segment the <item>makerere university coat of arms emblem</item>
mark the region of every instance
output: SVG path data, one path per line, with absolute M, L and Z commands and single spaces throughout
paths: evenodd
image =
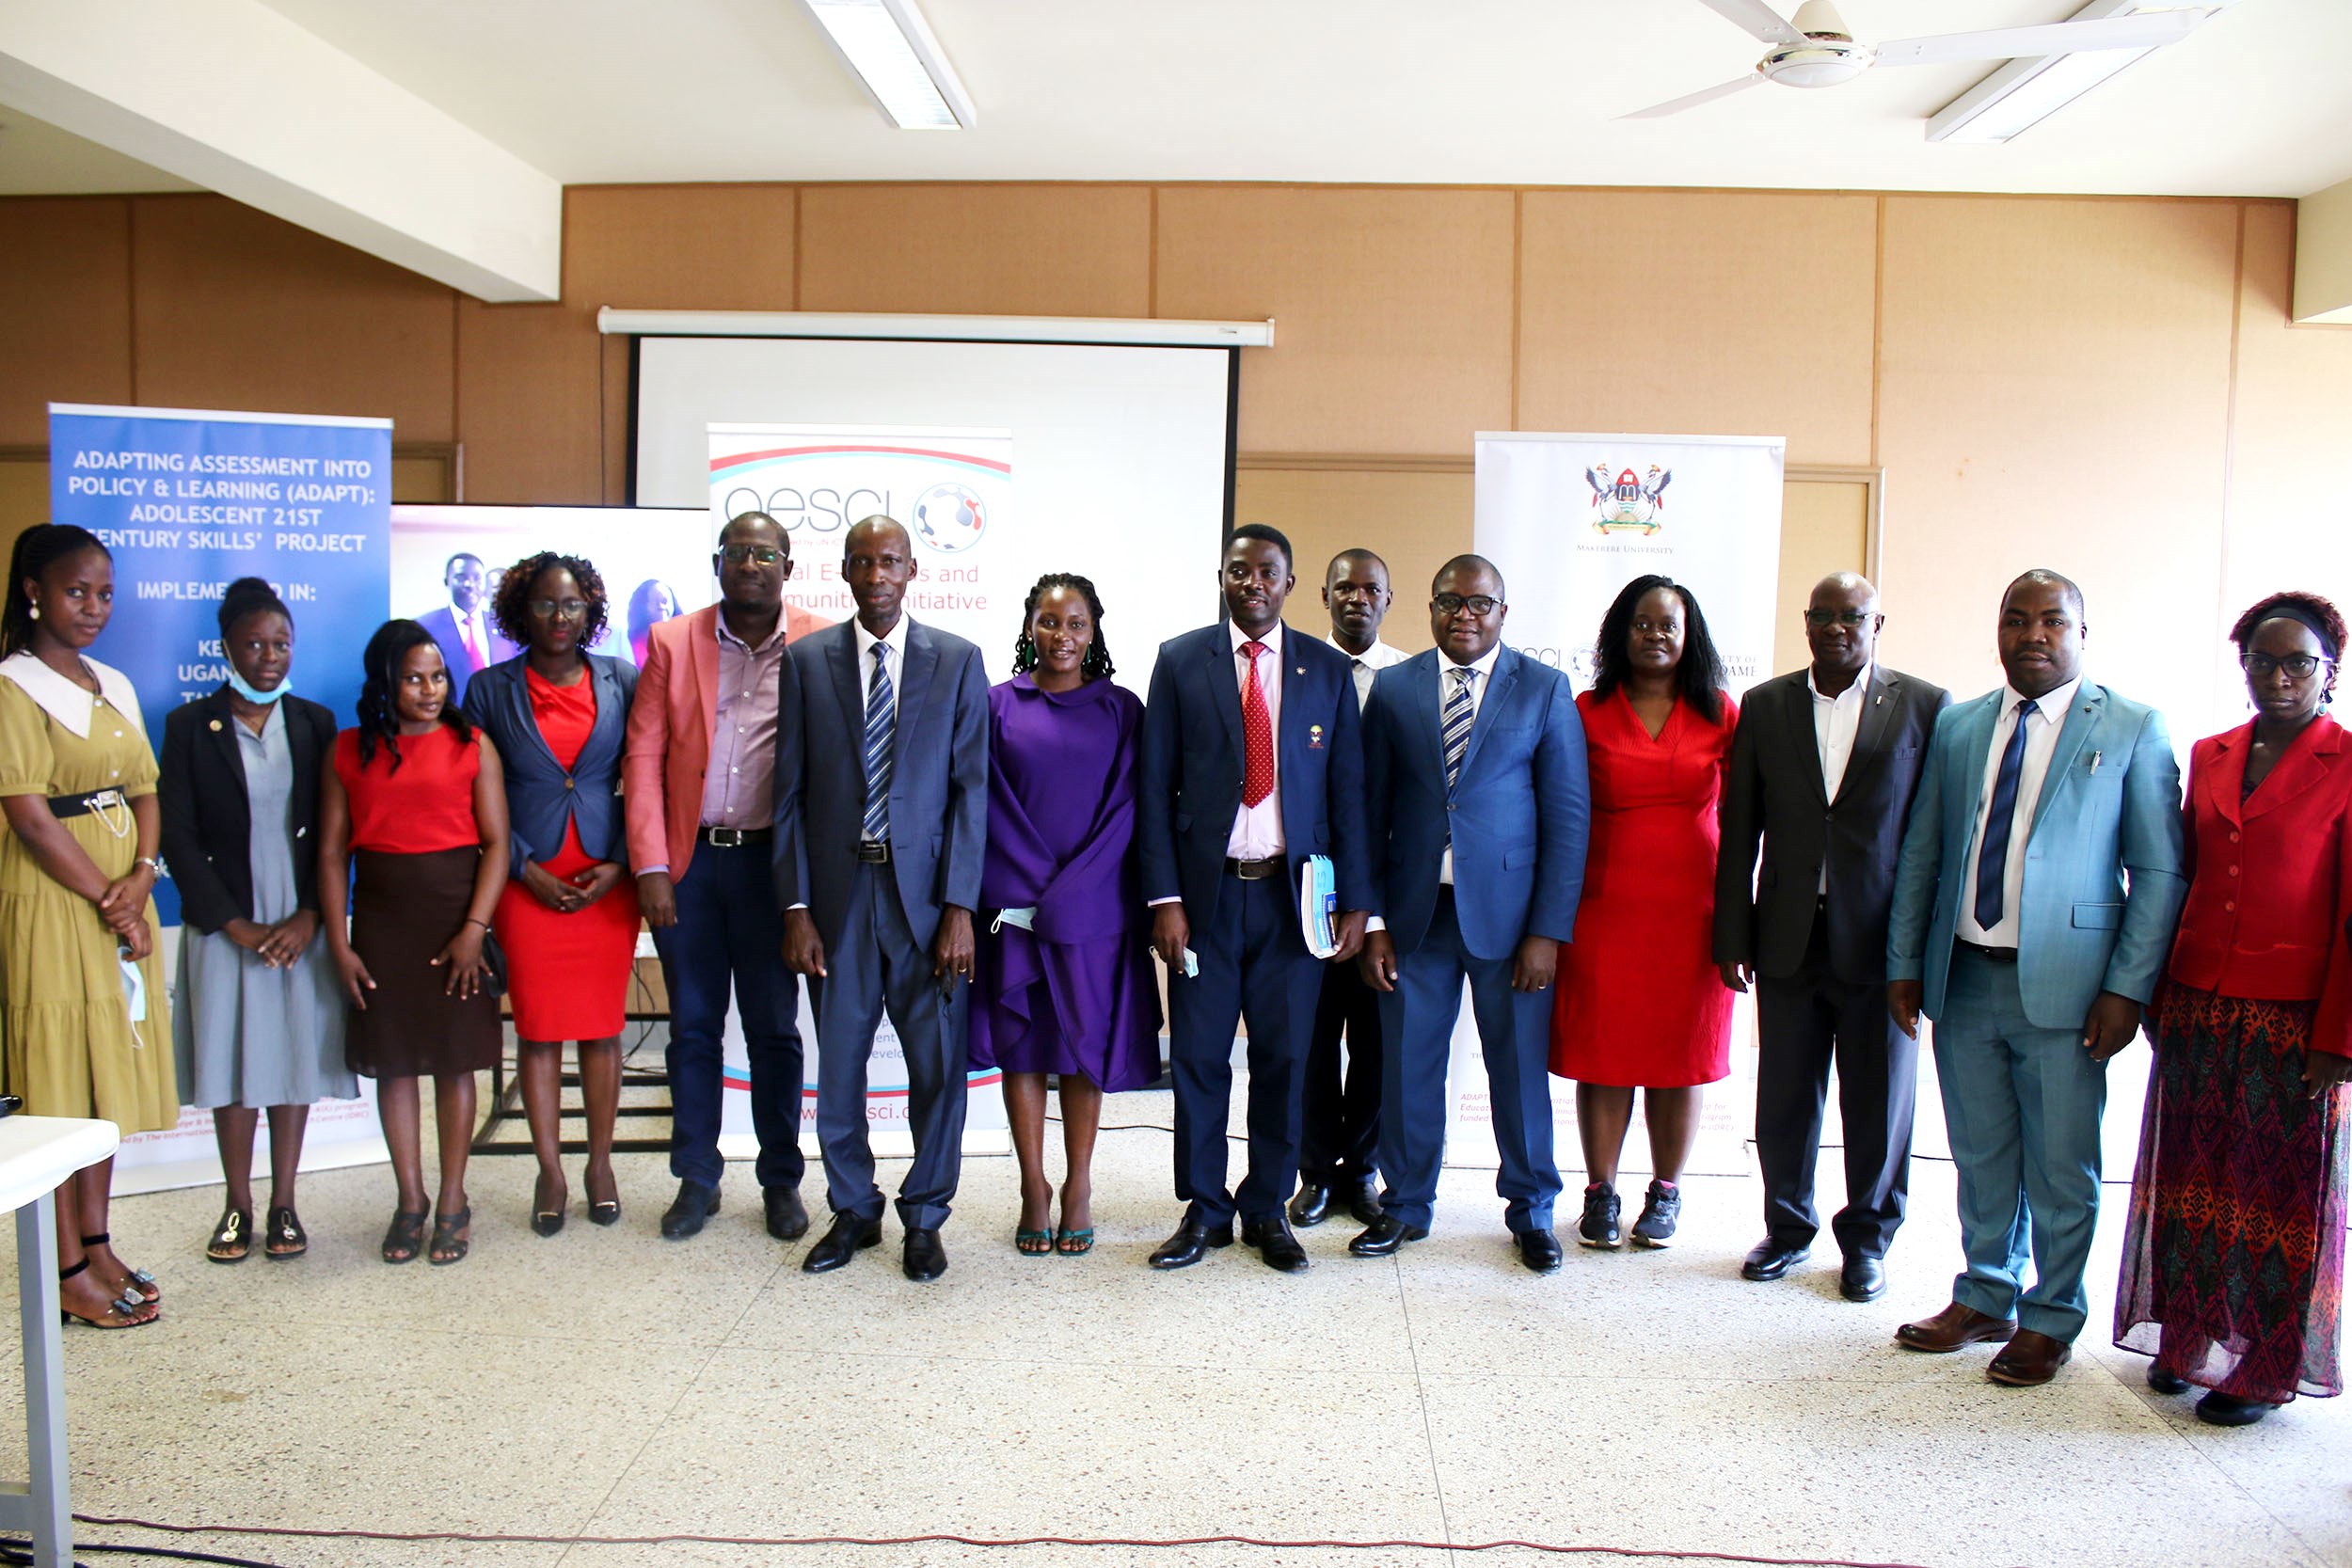
M 1663 527 L 1658 516 L 1664 507 L 1663 493 L 1672 478 L 1672 470 L 1649 465 L 1646 479 L 1637 477 L 1632 467 L 1625 467 L 1613 479 L 1606 464 L 1589 467 L 1586 476 L 1594 493 L 1590 502 L 1595 531 L 1605 533 L 1632 530 L 1651 536 Z

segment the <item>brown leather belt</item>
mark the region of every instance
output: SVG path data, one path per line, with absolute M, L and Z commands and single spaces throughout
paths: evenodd
M 2014 948 L 1989 946 L 1956 938 L 1955 942 L 1958 947 L 1964 949 L 1992 963 L 2009 965 L 2015 965 L 2018 961 L 2018 950 Z
M 1282 876 L 1286 869 L 1285 857 L 1277 856 L 1247 861 L 1228 857 L 1223 864 L 1226 874 L 1244 880 L 1266 879 Z

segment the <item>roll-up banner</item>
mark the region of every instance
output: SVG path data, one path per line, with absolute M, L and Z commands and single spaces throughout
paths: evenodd
M 1786 443 L 1783 437 L 1506 433 L 1475 436 L 1474 548 L 1502 570 L 1510 595 L 1506 641 L 1529 656 L 1570 672 L 1579 691 L 1591 685 L 1595 640 L 1604 612 L 1625 583 L 1642 574 L 1662 574 L 1692 589 L 1704 610 L 1735 700 L 1769 674 L 1776 598 Z M 1688 1169 L 1700 1174 L 1737 1174 L 1751 1169 L 1744 1147 L 1753 1124 L 1756 1056 L 1752 997 L 1735 998 L 1730 1078 L 1707 1088 L 1699 1141 Z M 1447 1163 L 1492 1168 L 1496 1164 L 1486 1085 L 1474 1023 L 1466 1006 L 1457 1022 L 1450 1071 Z M 1564 1165 L 1578 1157 L 1573 1092 L 1558 1082 L 1553 1096 L 1556 1144 Z M 1647 1157 L 1645 1139 L 1629 1135 L 1628 1168 L 1641 1169 Z
M 391 423 L 389 420 L 53 404 L 51 414 L 52 521 L 90 529 L 114 554 L 117 614 L 93 654 L 131 676 L 152 745 L 169 711 L 217 688 L 227 673 L 215 615 L 228 582 L 249 574 L 271 581 L 293 612 L 297 630 L 292 687 L 351 722 L 362 652 L 388 599 Z M 209 1111 L 184 1106 L 176 1129 L 124 1137 L 115 1165 L 117 1192 L 145 1191 L 219 1179 Z M 310 1118 L 302 1169 L 330 1168 L 387 1158 L 367 1079 L 359 1100 L 321 1101 Z M 153 898 L 168 973 L 176 970 L 178 895 L 166 879 Z M 267 1169 L 266 1123 L 257 1136 L 256 1167 Z

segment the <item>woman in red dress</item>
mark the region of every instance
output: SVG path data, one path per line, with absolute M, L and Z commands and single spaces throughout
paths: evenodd
M 1710 949 L 1720 791 L 1737 717 L 1704 616 L 1691 590 L 1654 574 L 1629 582 L 1605 614 L 1596 646 L 1594 686 L 1577 698 L 1587 738 L 1593 826 L 1575 940 L 1561 949 L 1549 1064 L 1552 1073 L 1575 1080 L 1580 1139 L 1589 1178 L 1578 1239 L 1586 1246 L 1614 1248 L 1621 1240 L 1617 1170 L 1637 1086 L 1643 1090 L 1654 1176 L 1632 1236 L 1637 1245 L 1666 1246 L 1675 1233 L 1681 1202 L 1678 1182 L 1697 1132 L 1703 1085 L 1727 1076 L 1731 992 L 1724 987 Z
M 501 752 L 514 836 L 509 874 L 495 920 L 506 950 L 523 1105 L 540 1168 L 531 1224 L 537 1234 L 550 1237 L 564 1228 L 568 1193 L 561 1163 L 561 1078 L 564 1042 L 576 1041 L 589 1148 L 584 1178 L 592 1223 L 612 1226 L 622 1212 L 612 1159 L 621 1076 L 620 1041 L 640 918 L 634 882 L 626 873 L 625 832 L 618 784 L 626 721 L 638 672 L 626 660 L 584 652 L 604 631 L 609 601 L 599 573 L 585 560 L 543 551 L 506 570 L 490 607 L 496 627 L 524 652 L 481 672 L 468 686 L 465 708 Z

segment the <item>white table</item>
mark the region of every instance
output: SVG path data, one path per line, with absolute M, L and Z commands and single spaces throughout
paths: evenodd
M 0 1206 L 16 1211 L 19 1286 L 30 1479 L 27 1482 L 0 1481 L 0 1528 L 31 1534 L 37 1568 L 71 1568 L 72 1534 L 60 1339 L 57 1238 L 54 1192 L 70 1176 L 112 1156 L 119 1141 L 119 1130 L 112 1122 L 18 1115 L 0 1119 Z

